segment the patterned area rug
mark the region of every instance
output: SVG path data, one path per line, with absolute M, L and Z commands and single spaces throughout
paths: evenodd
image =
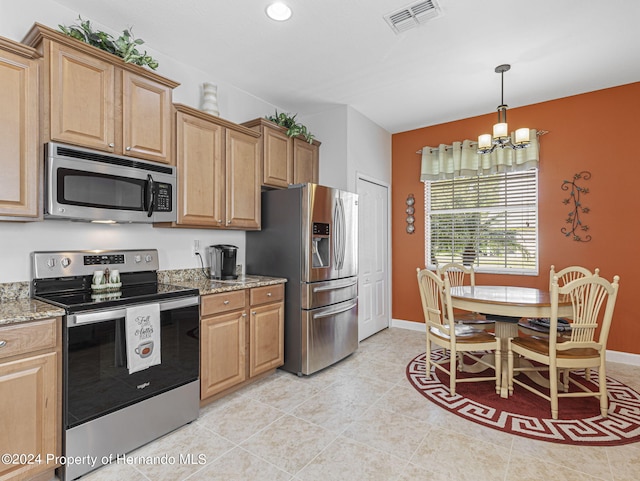
M 560 398 L 559 403 L 559 420 L 551 420 L 550 403 L 520 386 L 514 386 L 514 394 L 505 400 L 496 394 L 494 382 L 459 383 L 456 387 L 456 396 L 450 396 L 448 388 L 449 377 L 438 369 L 437 375 L 433 366 L 429 376 L 425 376 L 425 352 L 412 360 L 406 368 L 406 375 L 412 386 L 428 399 L 456 415 L 494 429 L 513 434 L 539 440 L 565 444 L 603 446 L 621 445 L 640 441 L 640 394 L 622 383 L 607 376 L 609 404 L 609 414 L 607 418 L 600 416 L 599 403 L 596 397 L 580 398 Z M 438 350 L 432 352 L 432 360 L 445 362 L 449 356 Z M 582 372 L 575 373 L 582 383 L 586 383 Z M 597 373 L 592 372 L 591 377 L 597 381 Z

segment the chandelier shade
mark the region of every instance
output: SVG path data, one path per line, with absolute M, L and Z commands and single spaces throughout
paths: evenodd
M 503 149 L 508 148 L 516 150 L 528 147 L 530 144 L 529 128 L 518 128 L 513 136 L 508 132 L 507 111 L 508 106 L 504 102 L 504 74 L 512 67 L 508 64 L 503 64 L 495 67 L 495 72 L 501 74 L 501 104 L 497 107 L 498 121 L 493 127 L 493 134 L 481 134 L 478 138 L 478 154 L 490 154 L 497 148 Z

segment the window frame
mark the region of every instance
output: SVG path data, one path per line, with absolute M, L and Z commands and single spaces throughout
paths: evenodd
M 531 169 L 535 177 L 535 190 L 533 210 L 535 217 L 535 267 L 530 268 L 512 267 L 485 266 L 473 264 L 475 272 L 495 274 L 500 274 L 530 276 L 539 276 L 540 248 L 540 233 L 539 200 L 540 187 L 539 182 L 539 173 L 538 169 Z M 424 191 L 425 239 L 425 265 L 429 269 L 434 269 L 438 266 L 430 261 L 431 257 L 431 184 L 442 181 L 425 181 Z M 530 210 L 530 207 L 516 206 L 502 206 L 498 207 L 478 207 L 461 209 L 457 212 L 463 213 L 500 211 L 513 212 Z M 511 174 L 518 174 L 523 172 L 503 172 L 503 173 L 483 175 L 463 178 L 467 181 L 474 178 L 490 177 L 497 175 L 502 175 L 507 177 Z M 453 213 L 457 209 L 444 209 L 441 213 Z M 457 179 L 444 179 L 448 182 L 454 181 Z

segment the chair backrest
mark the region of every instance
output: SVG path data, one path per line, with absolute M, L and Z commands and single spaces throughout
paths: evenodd
M 550 336 L 550 352 L 575 348 L 594 348 L 603 353 L 606 349 L 607 340 L 612 320 L 618 290 L 619 276 L 614 276 L 612 283 L 600 276 L 597 271 L 592 275 L 585 275 L 571 281 L 563 286 L 558 286 L 559 276 L 554 276 L 551 289 L 552 313 L 550 320 L 550 332 L 554 332 L 557 327 L 557 317 L 559 298 L 569 299 L 572 305 L 571 328 L 570 334 L 565 342 L 558 342 L 557 336 Z M 599 327 L 598 339 L 594 338 Z
M 475 274 L 473 266 L 466 266 L 462 264 L 453 262 L 437 266 L 437 272 L 439 276 L 443 278 L 447 277 L 452 287 L 464 285 L 465 279 L 468 275 L 469 279 L 469 285 L 475 286 Z
M 550 270 L 549 285 L 549 290 L 551 290 L 551 286 L 555 275 L 558 279 L 558 284 L 560 287 L 576 279 L 580 278 L 584 276 L 590 276 L 599 273 L 599 269 L 595 269 L 593 274 L 589 269 L 579 266 L 569 266 L 555 273 L 555 267 L 556 266 L 552 265 Z
M 417 268 L 417 277 L 427 330 L 431 327 L 442 328 L 448 328 L 452 326 L 454 318 L 451 306 L 450 289 L 450 285 L 447 278 L 443 279 L 435 273 L 426 269 Z M 456 334 L 452 331 L 452 338 Z

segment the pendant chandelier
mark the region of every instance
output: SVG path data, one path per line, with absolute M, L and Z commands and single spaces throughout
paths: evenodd
M 501 104 L 497 107 L 498 121 L 493 127 L 493 135 L 489 134 L 483 134 L 478 137 L 478 154 L 491 154 L 497 147 L 501 148 L 520 149 L 528 147 L 530 143 L 529 128 L 520 128 L 515 131 L 515 140 L 509 135 L 507 120 L 507 106 L 504 102 L 504 74 L 512 67 L 508 64 L 503 64 L 495 67 L 495 72 L 501 74 Z

